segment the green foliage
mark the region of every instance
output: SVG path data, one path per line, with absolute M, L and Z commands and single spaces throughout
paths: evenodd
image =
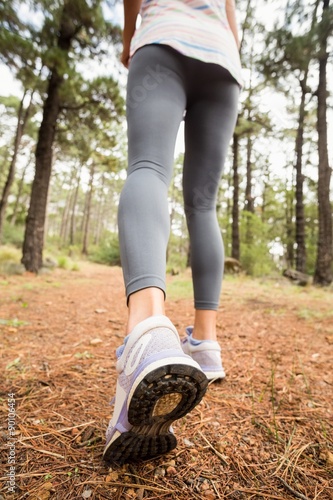
M 274 29 L 266 33 L 265 50 L 259 60 L 258 68 L 270 83 L 279 89 L 287 93 L 290 93 L 290 83 L 283 89 L 284 80 L 294 76 L 300 83 L 303 79 L 309 68 L 310 63 L 316 56 L 317 47 L 316 38 L 316 16 L 319 2 L 315 2 L 311 5 L 307 1 L 305 5 L 303 0 L 299 0 L 289 4 L 289 12 L 287 9 L 285 18 L 282 22 L 282 26 L 275 25 Z
M 1 246 L 0 247 L 0 264 L 10 261 L 12 262 L 19 263 L 20 261 L 21 255 L 20 251 L 16 248 L 9 245 L 3 245 Z
M 6 109 L 7 114 L 11 113 L 16 118 L 17 114 L 20 104 L 20 99 L 16 96 L 11 95 L 9 96 L 0 96 L 0 105 L 3 105 Z
M 24 226 L 20 224 L 13 225 L 7 222 L 6 221 L 3 228 L 2 239 L 3 244 L 7 245 L 11 245 L 17 248 L 21 248 L 22 246 L 24 235 Z
M 119 246 L 118 235 L 115 234 L 111 234 L 103 240 L 100 245 L 90 248 L 89 255 L 89 259 L 94 262 L 114 266 L 121 266 L 120 255 L 120 251 Z
M 58 267 L 62 269 L 74 271 L 78 271 L 79 270 L 79 266 L 77 262 L 73 262 L 73 260 L 69 257 L 65 255 L 59 255 L 57 259 Z
M 16 248 L 12 246 L 8 245 L 3 245 L 5 246 L 0 246 L 0 273 L 7 275 L 12 275 L 21 274 L 24 272 L 24 268 L 20 263 L 21 256 L 21 252 Z
M 58 267 L 62 269 L 69 269 L 70 267 L 70 265 L 69 260 L 67 256 L 59 256 L 57 260 L 58 262 Z
M 241 234 L 243 235 L 247 234 L 247 239 L 243 236 L 241 246 L 241 263 L 244 270 L 250 275 L 255 277 L 268 275 L 277 269 L 269 252 L 269 227 L 255 214 L 244 211 L 242 214 L 240 226 Z

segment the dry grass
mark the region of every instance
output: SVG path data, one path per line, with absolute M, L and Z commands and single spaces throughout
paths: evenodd
M 226 280 L 219 318 L 219 335 L 223 347 L 227 378 L 221 383 L 211 384 L 204 399 L 192 412 L 174 425 L 179 446 L 167 455 L 146 463 L 111 468 L 102 461 L 105 431 L 111 412 L 108 402 L 113 395 L 116 378 L 114 350 L 122 341 L 126 314 L 120 269 L 80 265 L 81 271 L 74 273 L 62 270 L 37 277 L 29 275 L 0 278 L 0 335 L 2 370 L 0 411 L 2 444 L 1 459 L 0 498 L 39 500 L 54 499 L 163 499 L 167 500 L 212 499 L 289 499 L 328 500 L 333 498 L 332 322 L 331 317 L 332 294 L 310 289 L 300 291 L 286 284 L 260 283 L 242 279 Z M 15 474 L 16 494 L 9 494 L 7 486 L 8 460 L 7 393 L 15 393 L 16 411 Z M 171 300 L 168 304 L 168 314 L 181 332 L 191 321 L 191 298 Z M 304 309 L 314 314 L 299 315 Z

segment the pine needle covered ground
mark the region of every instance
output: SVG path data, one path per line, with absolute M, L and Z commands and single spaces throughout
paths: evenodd
M 205 499 L 289 499 L 328 500 L 333 498 L 333 291 L 310 287 L 298 288 L 283 280 L 252 280 L 242 277 L 225 279 L 219 316 L 219 333 L 227 379 L 210 385 L 203 401 L 190 414 L 174 424 L 179 446 L 166 456 L 142 464 L 110 467 L 102 461 L 105 431 L 111 414 L 109 403 L 114 394 L 116 378 L 114 351 L 124 337 L 126 312 L 121 269 L 81 263 L 78 271 L 57 270 L 37 277 L 29 274 L 0 277 L 1 431 L 0 499 L 108 499 L 117 500 L 140 499 L 200 500 Z M 187 274 L 169 277 L 167 312 L 181 334 L 192 321 L 191 277 Z M 11 425 L 15 426 L 16 436 L 10 436 Z M 10 492 L 10 479 L 15 485 L 15 493 Z

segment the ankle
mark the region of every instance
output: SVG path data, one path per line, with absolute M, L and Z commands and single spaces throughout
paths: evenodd
M 127 334 L 131 332 L 138 323 L 152 316 L 156 316 L 165 315 L 164 297 L 164 293 L 160 288 L 150 287 L 131 294 L 129 298 L 128 309 L 129 317 L 128 315 Z
M 193 331 L 192 338 L 199 340 L 210 340 L 217 341 L 216 329 L 216 325 L 217 315 L 216 311 L 210 310 L 195 310 L 195 318 Z
M 208 330 L 206 329 L 202 330 L 198 328 L 194 327 L 192 335 L 192 338 L 195 340 L 210 340 L 215 341 L 217 340 L 216 329 Z

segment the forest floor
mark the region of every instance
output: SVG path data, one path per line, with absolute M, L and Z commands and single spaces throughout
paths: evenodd
M 333 500 L 333 291 L 310 287 L 298 288 L 282 278 L 255 280 L 244 277 L 227 277 L 223 288 L 218 330 L 227 377 L 221 382 L 211 384 L 202 402 L 189 414 L 173 424 L 179 446 L 167 455 L 148 462 L 111 468 L 102 459 L 106 428 L 111 414 L 109 403 L 114 394 L 116 379 L 114 351 L 124 337 L 126 310 L 121 269 L 80 262 L 79 271 L 56 270 L 36 276 L 27 273 L 20 276 L 0 276 L 0 379 L 1 444 L 0 499 L 109 499 L 116 500 L 139 499 L 201 500 L 228 499 L 290 499 Z M 168 278 L 167 313 L 182 335 L 186 326 L 193 321 L 190 275 L 186 273 Z M 16 434 L 11 442 L 8 426 L 8 400 L 15 400 L 16 413 L 9 423 L 15 424 Z M 15 493 L 11 493 L 9 479 L 15 484 Z

